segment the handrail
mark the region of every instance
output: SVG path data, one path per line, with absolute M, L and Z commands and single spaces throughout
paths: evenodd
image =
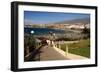
M 29 52 L 28 56 L 25 56 L 25 61 L 34 61 L 37 55 L 38 56 L 39 54 L 39 61 L 40 59 L 40 53 L 42 53 L 42 51 L 40 51 L 42 46 L 42 44 L 40 47 L 34 50 L 30 53 Z

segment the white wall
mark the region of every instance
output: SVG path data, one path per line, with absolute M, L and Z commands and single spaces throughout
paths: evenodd
M 9 71 L 10 67 L 10 52 L 11 54 L 10 50 L 11 52 L 10 47 L 10 16 L 11 18 L 10 11 L 10 2 L 14 0 L 1 0 L 0 5 L 0 73 L 11 73 L 10 69 Z M 99 6 L 100 0 L 20 0 L 23 1 L 29 1 L 38 2 L 53 3 L 69 4 L 73 4 L 84 5 L 91 5 L 98 6 L 98 9 L 100 9 L 100 5 Z M 99 67 L 83 68 L 66 69 L 54 70 L 37 71 L 34 72 L 38 73 L 42 72 L 40 73 L 52 73 L 50 72 L 55 73 L 55 72 L 58 73 L 62 73 L 60 72 L 67 73 L 65 72 L 70 73 L 81 73 L 79 72 L 84 73 L 91 72 L 96 73 L 100 72 L 100 65 Z M 100 52 L 100 49 L 98 48 L 99 50 L 98 51 Z M 100 10 L 99 10 L 98 14 L 100 11 Z M 100 16 L 100 14 L 97 15 Z M 100 23 L 99 21 L 98 25 Z M 100 25 L 97 26 L 100 27 Z M 32 73 L 32 71 L 29 72 Z M 98 54 L 100 55 L 100 53 Z M 99 20 L 99 17 L 98 18 Z M 99 30 L 100 32 L 100 29 Z M 100 35 L 99 36 L 100 38 Z M 100 61 L 100 58 L 99 59 Z

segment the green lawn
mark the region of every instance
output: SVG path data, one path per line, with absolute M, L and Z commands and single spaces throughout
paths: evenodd
M 61 49 L 64 51 L 66 51 L 66 45 L 68 45 L 68 52 L 71 53 L 83 56 L 89 58 L 90 58 L 90 40 L 88 39 L 84 40 L 80 40 L 78 43 L 68 44 L 61 44 Z
M 90 48 L 80 48 L 76 49 L 69 49 L 69 53 L 71 53 L 83 56 L 89 58 L 90 58 Z

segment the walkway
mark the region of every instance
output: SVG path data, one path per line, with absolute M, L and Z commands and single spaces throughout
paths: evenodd
M 47 46 L 45 46 L 41 48 L 42 53 L 40 55 L 40 60 L 46 61 L 47 60 L 68 60 L 68 58 L 60 53 L 55 49 L 53 47 Z

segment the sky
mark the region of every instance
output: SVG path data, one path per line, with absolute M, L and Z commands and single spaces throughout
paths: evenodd
M 32 11 L 24 11 L 24 20 L 25 24 L 45 24 L 54 23 L 62 21 L 66 21 L 75 19 L 84 18 L 89 18 L 90 16 L 90 14 L 76 13 L 68 13 L 54 12 L 46 12 Z

